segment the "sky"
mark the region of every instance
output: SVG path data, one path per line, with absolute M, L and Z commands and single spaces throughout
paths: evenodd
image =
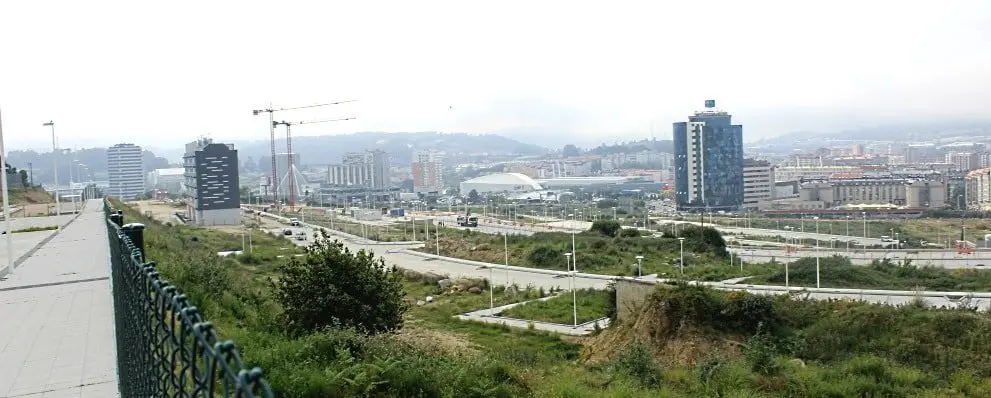
M 219 140 L 262 140 L 269 135 L 266 116 L 252 116 L 250 110 L 268 107 L 283 108 L 348 100 L 356 102 L 275 114 L 277 120 L 306 121 L 351 117 L 355 120 L 295 126 L 293 135 L 342 134 L 363 131 L 526 132 L 534 142 L 603 142 L 649 136 L 670 137 L 671 123 L 683 120 L 710 98 L 734 116 L 748 142 L 796 131 L 828 131 L 901 121 L 991 117 L 991 1 L 721 1 L 428 1 L 160 1 L 0 1 L 0 115 L 7 149 L 51 148 L 51 135 L 42 123 L 53 119 L 60 147 L 106 146 L 125 141 L 149 147 L 178 147 L 203 135 Z

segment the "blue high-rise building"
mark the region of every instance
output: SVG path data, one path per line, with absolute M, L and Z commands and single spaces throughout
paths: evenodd
M 673 140 L 675 155 L 675 181 L 676 201 L 678 208 L 683 210 L 736 211 L 744 204 L 744 165 L 742 125 L 732 125 L 731 115 L 715 108 L 715 101 L 708 99 L 705 103 L 705 110 L 696 112 L 687 122 L 673 123 Z

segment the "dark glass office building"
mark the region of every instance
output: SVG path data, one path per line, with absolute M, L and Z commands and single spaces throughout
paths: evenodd
M 742 207 L 744 198 L 744 189 L 742 125 L 732 125 L 731 115 L 715 108 L 715 102 L 707 99 L 705 110 L 696 112 L 687 122 L 673 123 L 673 136 L 675 155 L 675 189 L 678 208 L 682 210 L 722 211 L 736 211 Z

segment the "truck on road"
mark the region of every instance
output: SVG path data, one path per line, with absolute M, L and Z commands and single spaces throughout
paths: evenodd
M 476 216 L 472 216 L 469 214 L 461 216 L 458 216 L 457 221 L 457 225 L 464 227 L 478 227 L 478 220 Z

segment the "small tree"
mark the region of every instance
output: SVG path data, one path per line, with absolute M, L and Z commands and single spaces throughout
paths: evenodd
M 401 283 L 402 275 L 396 267 L 388 267 L 382 258 L 375 258 L 373 254 L 365 251 L 351 252 L 340 242 L 330 240 L 326 232 L 322 232 L 307 249 L 307 255 L 301 260 L 293 258 L 279 268 L 283 275 L 274 283 L 275 295 L 282 306 L 286 330 L 290 333 L 305 333 L 333 326 L 352 327 L 367 333 L 386 332 L 402 328 L 403 316 L 408 309 Z
M 476 189 L 472 189 L 468 194 L 467 196 L 467 200 L 469 204 L 475 204 L 479 203 L 479 194 Z

